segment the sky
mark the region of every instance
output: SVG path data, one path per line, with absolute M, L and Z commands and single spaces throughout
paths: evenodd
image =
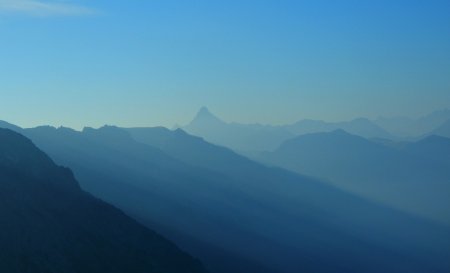
M 171 126 L 189 122 L 201 106 L 208 106 L 211 111 L 227 121 L 237 121 L 246 123 L 283 124 L 306 118 L 321 119 L 331 121 L 346 120 L 362 116 L 372 118 L 380 116 L 419 116 L 435 110 L 450 107 L 450 1 L 446 0 L 328 0 L 145 0 L 0 0 L 0 119 L 26 127 L 46 124 L 79 128 L 86 126 L 98 127 L 105 124 L 125 126 Z

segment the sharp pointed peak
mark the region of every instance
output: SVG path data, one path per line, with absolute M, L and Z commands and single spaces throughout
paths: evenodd
M 197 113 L 197 116 L 207 116 L 205 115 L 213 116 L 213 115 L 208 108 L 209 107 L 204 106 L 202 107 L 201 107 Z
M 197 113 L 195 119 L 206 119 L 215 120 L 219 121 L 220 119 L 213 114 L 206 106 L 202 106 Z
M 206 126 L 220 125 L 227 124 L 219 118 L 212 114 L 207 107 L 201 107 L 194 118 L 187 126 L 187 128 L 188 128 L 196 127 L 201 126 L 199 127 Z

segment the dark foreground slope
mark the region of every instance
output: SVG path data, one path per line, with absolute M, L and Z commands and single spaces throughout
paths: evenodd
M 395 272 L 448 272 L 450 267 L 448 256 L 450 245 L 450 233 L 448 229 L 370 202 L 339 190 L 322 182 L 277 168 L 269 168 L 238 155 L 230 150 L 213 145 L 183 132 L 146 128 L 141 132 L 132 132 L 113 127 L 90 129 L 79 132 L 65 128 L 43 127 L 25 130 L 26 134 L 59 163 L 72 167 L 83 188 L 124 210 L 131 215 L 175 241 L 183 248 L 199 257 L 215 272 L 291 272 L 364 273 Z
M 157 272 L 163 273 L 174 272 L 205 272 L 199 262 L 182 252 L 173 244 L 129 218 L 117 209 L 97 199 L 82 191 L 69 169 L 56 166 L 46 155 L 35 147 L 29 139 L 9 130 L 0 128 L 0 272 L 14 273 L 19 272 L 52 272 L 56 273 L 71 272 L 89 273 L 94 272 L 140 272 L 144 273 Z

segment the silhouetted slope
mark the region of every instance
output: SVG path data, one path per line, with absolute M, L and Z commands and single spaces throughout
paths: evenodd
M 244 174 L 248 164 L 255 164 L 250 160 L 226 148 L 208 143 L 201 138 L 190 135 L 180 129 L 172 131 L 162 127 L 156 127 L 154 128 L 130 128 L 126 129 L 136 141 L 158 148 L 173 157 L 186 163 L 203 167 L 218 171 L 226 172 L 233 171 L 240 171 L 239 174 Z
M 73 168 L 83 188 L 124 210 L 137 219 L 174 240 L 184 249 L 202 258 L 214 272 L 260 272 L 257 268 L 263 267 L 267 272 L 277 271 L 297 273 L 304 272 L 448 272 L 449 264 L 445 256 L 449 249 L 450 242 L 448 229 L 372 203 L 341 191 L 319 181 L 276 168 L 269 168 L 180 131 L 170 132 L 162 130 L 151 141 L 166 143 L 174 149 L 135 141 L 126 131 L 113 127 L 90 129 L 79 132 L 64 128 L 41 127 L 43 128 L 27 129 L 26 133 L 58 162 Z
M 323 178 L 344 189 L 349 190 L 408 211 L 450 223 L 450 203 L 448 199 L 450 192 L 450 173 L 447 168 L 421 157 L 406 153 L 399 148 L 391 147 L 370 141 L 361 137 L 349 134 L 341 130 L 328 133 L 321 133 L 305 135 L 287 141 L 274 152 L 263 154 L 260 160 L 298 172 Z
M 309 184 L 310 179 L 298 177 L 294 181 L 292 176 L 281 170 L 266 168 L 225 148 L 210 144 L 198 137 L 191 136 L 180 130 L 171 131 L 160 127 L 158 128 L 133 128 L 127 129 L 136 140 L 158 148 L 177 159 L 220 172 L 231 178 L 241 185 L 247 185 L 255 180 L 257 188 L 266 188 L 273 195 L 268 199 L 263 199 L 272 203 L 276 200 L 290 203 L 291 207 L 284 207 L 277 219 L 282 219 L 283 212 L 293 213 L 297 209 L 302 212 L 299 220 L 303 222 L 305 226 L 297 222 L 290 224 L 312 237 L 305 239 L 301 234 L 294 235 L 304 239 L 298 241 L 300 248 L 304 247 L 310 250 L 315 249 L 309 243 L 323 244 L 324 249 L 328 248 L 328 257 L 322 259 L 325 264 L 329 262 L 328 258 L 340 256 L 329 248 L 335 238 L 329 239 L 328 235 L 336 231 L 336 223 L 343 234 L 335 236 L 342 236 L 351 229 L 352 234 L 366 242 L 376 242 L 390 250 L 386 243 L 389 237 L 398 244 L 395 248 L 404 244 L 405 240 L 411 249 L 417 243 L 416 247 L 422 248 L 426 245 L 431 246 L 426 238 L 430 235 L 426 230 L 427 228 L 413 221 L 406 224 L 404 215 L 398 214 L 381 207 L 376 208 L 362 200 L 355 200 L 353 196 L 331 191 L 316 181 L 316 185 Z M 346 249 L 354 238 L 348 237 L 341 242 L 342 249 Z M 333 220 L 329 223 L 327 217 L 321 218 L 321 213 L 326 211 Z M 434 254 L 441 257 L 446 251 L 444 246 Z M 319 222 L 327 226 L 329 230 L 321 231 Z M 362 253 L 353 253 L 355 260 L 361 259 Z M 409 234 L 404 238 L 401 234 L 407 229 Z M 314 209 L 310 211 L 306 208 L 313 203 Z M 321 239 L 313 237 L 319 234 L 323 235 Z M 298 197 L 295 201 L 288 199 L 294 196 Z M 317 217 L 310 218 L 308 211 Z M 341 263 L 337 267 L 346 263 L 342 257 Z M 281 195 L 277 195 L 281 189 L 285 189 Z M 418 244 L 417 239 L 426 241 Z M 448 235 L 442 235 L 442 238 L 448 239 Z M 372 253 L 373 257 L 378 255 L 376 251 Z M 316 226 L 316 230 L 312 231 L 311 226 Z M 399 251 L 404 254 L 409 251 L 403 250 Z M 361 252 L 368 246 L 360 248 Z M 362 272 L 371 271 L 365 268 Z M 279 232 L 284 229 L 278 227 Z M 365 235 L 360 237 L 362 231 Z M 358 228 L 351 227 L 355 224 Z M 388 272 L 395 271 L 391 268 Z M 299 254 L 302 250 L 297 250 Z
M 35 140 L 39 146 L 47 151 L 60 163 L 74 168 L 83 188 L 101 198 L 122 208 L 129 214 L 161 232 L 180 243 L 182 247 L 197 255 L 214 256 L 213 249 L 228 255 L 220 258 L 219 266 L 213 263 L 213 269 L 232 268 L 234 272 L 247 272 L 252 271 L 263 272 L 262 267 L 258 263 L 235 253 L 226 251 L 215 245 L 207 238 L 209 233 L 216 232 L 227 228 L 216 220 L 224 213 L 232 215 L 238 208 L 229 212 L 225 209 L 218 211 L 216 216 L 210 213 L 221 206 L 220 188 L 213 185 L 209 190 L 214 192 L 212 199 L 216 198 L 212 204 L 208 199 L 202 187 L 208 188 L 205 184 L 216 176 L 210 171 L 193 168 L 164 154 L 161 150 L 134 141 L 126 132 L 115 127 L 104 127 L 98 130 L 87 128 L 81 133 L 67 128 L 54 128 L 46 126 L 26 130 L 26 134 Z M 217 235 L 217 239 L 223 239 Z M 212 208 L 208 206 L 215 204 Z
M 81 273 L 98 272 L 158 272 L 162 273 L 173 272 L 205 272 L 199 262 L 179 250 L 176 246 L 132 220 L 115 208 L 91 196 L 80 189 L 70 170 L 55 165 L 45 154 L 40 151 L 26 138 L 9 130 L 0 129 L 0 271 L 9 273 L 20 272 L 77 272 Z
M 23 128 L 20 128 L 20 127 L 9 123 L 4 121 L 0 120 L 0 128 L 13 130 L 14 131 L 19 131 Z

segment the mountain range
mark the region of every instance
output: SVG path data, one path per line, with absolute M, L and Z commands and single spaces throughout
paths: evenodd
M 11 273 L 33 272 L 90 273 L 98 272 L 175 273 L 183 272 L 206 273 L 199 261 L 186 254 L 173 244 L 156 233 L 139 224 L 114 207 L 92 196 L 81 189 L 71 170 L 57 165 L 28 139 L 21 135 L 7 129 L 0 129 L 0 271 Z
M 86 128 L 81 132 L 66 128 L 54 128 L 49 126 L 18 130 L 30 138 L 59 164 L 72 167 L 82 188 L 97 197 L 121 209 L 137 220 L 173 241 L 184 250 L 199 258 L 211 272 L 404 272 L 448 272 L 450 265 L 446 256 L 449 252 L 450 234 L 448 227 L 377 203 L 347 192 L 325 182 L 278 168 L 268 167 L 240 155 L 226 148 L 214 145 L 180 130 L 171 131 L 164 128 L 122 128 L 107 126 L 98 129 Z
M 252 124 L 228 123 L 213 115 L 206 107 L 202 107 L 193 120 L 186 126 L 182 128 L 190 134 L 202 137 L 207 141 L 233 149 L 244 154 L 261 151 L 271 151 L 277 148 L 281 143 L 298 135 L 316 132 L 326 132 L 338 129 L 343 129 L 358 135 L 371 138 L 392 138 L 392 136 L 380 127 L 367 119 L 360 118 L 345 122 L 338 122 L 334 123 L 317 120 L 311 120 L 305 119 L 292 124 L 279 126 Z
M 227 147 L 240 152 L 249 152 L 267 150 L 271 150 L 277 147 L 283 141 L 293 137 L 295 135 L 284 128 L 276 126 L 252 124 L 227 123 L 213 115 L 206 107 L 202 107 L 193 120 L 186 126 L 181 129 L 193 135 L 200 136 L 209 142 Z
M 194 118 L 189 124 L 182 128 L 190 134 L 202 137 L 209 142 L 230 148 L 245 155 L 253 155 L 262 151 L 273 151 L 279 147 L 283 142 L 298 136 L 312 133 L 331 132 L 340 129 L 355 135 L 370 139 L 410 140 L 413 139 L 417 140 L 424 136 L 433 134 L 445 136 L 450 136 L 449 130 L 450 112 L 448 109 L 434 112 L 426 116 L 416 119 L 401 117 L 385 118 L 381 117 L 373 121 L 366 118 L 357 118 L 350 121 L 338 122 L 329 122 L 318 120 L 304 119 L 292 124 L 282 125 L 277 126 L 271 125 L 231 123 L 225 122 L 211 113 L 206 107 L 202 107 Z
M 443 109 L 431 113 L 418 118 L 402 117 L 380 117 L 374 121 L 377 125 L 383 128 L 393 135 L 404 138 L 419 138 L 430 134 L 437 134 L 433 131 L 439 127 L 450 120 L 450 109 Z
M 275 151 L 262 153 L 259 158 L 263 162 L 288 169 L 300 173 L 318 177 L 340 188 L 372 199 L 405 211 L 444 222 L 450 225 L 450 207 L 448 199 L 450 195 L 450 184 L 449 151 L 450 139 L 439 137 L 431 136 L 415 143 L 401 143 L 396 145 L 376 142 L 346 132 L 341 130 L 331 132 L 302 135 L 285 142 Z

